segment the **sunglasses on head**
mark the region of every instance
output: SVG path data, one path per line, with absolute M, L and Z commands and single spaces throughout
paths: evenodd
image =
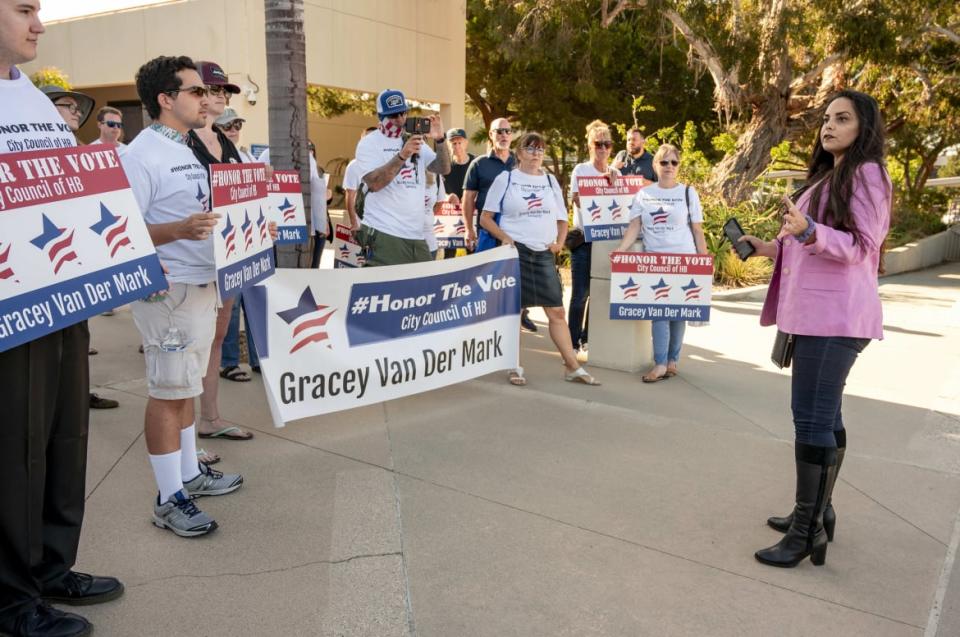
M 512 133 L 512 129 L 510 128 L 496 128 L 492 130 L 496 134 L 510 134 Z
M 172 95 L 185 92 L 199 98 L 206 97 L 209 93 L 207 86 L 197 86 L 183 87 L 181 88 L 163 91 L 165 94 Z
M 71 103 L 55 103 L 56 107 L 65 109 L 72 114 L 76 115 L 82 112 L 79 106 L 75 104 Z
M 612 141 L 594 141 L 594 147 L 598 149 L 612 148 L 613 144 Z
M 239 120 L 234 120 L 228 124 L 221 126 L 221 130 L 225 131 L 229 131 L 233 130 L 240 131 L 243 125 L 243 121 Z
M 658 162 L 661 167 L 672 166 L 678 166 L 680 161 L 676 160 L 662 160 Z
M 115 128 L 117 129 L 122 128 L 123 125 L 121 121 L 104 121 L 101 123 L 110 128 Z

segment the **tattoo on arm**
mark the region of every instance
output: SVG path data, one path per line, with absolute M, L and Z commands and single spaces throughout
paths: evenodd
M 363 177 L 363 181 L 368 187 L 371 192 L 376 192 L 386 187 L 396 176 L 405 163 L 398 154 L 394 156 L 382 166 L 368 173 Z
M 451 169 L 451 160 L 447 144 L 443 142 L 437 143 L 436 153 L 436 157 L 426 168 L 430 171 L 440 175 L 448 175 Z

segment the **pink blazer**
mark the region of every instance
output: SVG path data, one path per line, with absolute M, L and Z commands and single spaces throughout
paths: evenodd
M 885 170 L 875 162 L 860 166 L 855 175 L 850 208 L 861 237 L 860 243 L 855 243 L 851 234 L 817 222 L 815 243 L 805 246 L 800 244 L 792 237 L 785 238 L 779 247 L 773 275 L 761 314 L 761 325 L 776 325 L 782 331 L 798 335 L 835 336 L 882 339 L 882 310 L 878 292 L 878 269 L 881 245 L 888 232 L 891 215 L 892 186 Z M 822 219 L 827 201 L 826 192 L 821 198 L 820 209 L 815 214 L 809 210 L 811 190 L 807 190 L 797 203 L 798 208 L 818 221 Z

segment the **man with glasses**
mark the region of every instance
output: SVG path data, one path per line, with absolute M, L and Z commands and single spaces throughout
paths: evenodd
M 624 175 L 639 175 L 650 181 L 656 182 L 658 179 L 653 166 L 653 156 L 645 150 L 645 137 L 642 131 L 636 126 L 627 131 L 627 150 L 618 152 L 612 165 Z
M 0 635 L 76 637 L 90 634 L 91 624 L 81 616 L 50 607 L 48 601 L 70 604 L 91 604 L 111 600 L 123 594 L 123 586 L 115 579 L 73 572 L 84 514 L 87 454 L 89 369 L 88 364 L 89 332 L 85 320 L 0 353 L 0 384 L 4 389 L 4 407 L 0 439 Z M 75 147 L 75 137 L 59 112 L 76 110 L 78 124 L 81 113 L 76 97 L 59 109 L 15 66 L 35 59 L 38 39 L 43 32 L 37 0 L 0 0 L 0 154 L 38 148 Z
M 103 106 L 98 111 L 96 117 L 98 123 L 99 135 L 98 139 L 94 140 L 91 144 L 112 144 L 116 146 L 118 154 L 124 152 L 126 145 L 120 142 L 123 132 L 122 113 L 117 109 L 110 106 Z
M 407 106 L 403 92 L 388 89 L 378 94 L 377 109 L 380 122 L 378 129 L 362 138 L 357 147 L 356 158 L 362 180 L 368 189 L 364 202 L 364 217 L 357 241 L 364 249 L 365 267 L 429 261 L 431 257 L 428 245 L 424 239 L 424 205 L 426 194 L 426 170 L 442 176 L 450 172 L 450 157 L 446 145 L 442 143 L 445 137 L 440 116 L 436 114 L 430 116 L 430 130 L 428 136 L 436 141 L 436 151 L 432 150 L 421 135 L 412 135 L 404 141 L 404 127 L 407 117 Z
M 70 128 L 74 135 L 89 117 L 95 104 L 94 99 L 82 93 L 66 90 L 57 86 L 47 85 L 40 89 L 53 103 L 63 120 Z
M 168 290 L 132 304 L 133 317 L 143 340 L 149 396 L 145 412 L 145 441 L 158 490 L 153 509 L 153 524 L 187 538 L 215 531 L 217 523 L 194 504 L 194 497 L 228 494 L 240 487 L 243 478 L 236 474 L 223 474 L 197 462 L 193 398 L 203 393 L 202 376 L 208 365 L 216 320 L 216 275 L 212 234 L 219 216 L 211 213 L 208 173 L 188 145 L 188 132 L 206 126 L 208 90 L 191 58 L 160 56 L 141 66 L 136 75 L 137 92 L 148 114 L 155 121 L 131 142 L 121 160 L 158 254 L 167 271 Z

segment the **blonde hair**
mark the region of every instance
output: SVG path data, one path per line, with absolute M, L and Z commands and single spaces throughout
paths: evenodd
M 655 154 L 654 159 L 654 164 L 655 166 L 659 165 L 659 161 L 670 154 L 674 154 L 679 162 L 681 159 L 681 153 L 679 149 L 673 145 L 669 144 L 661 144 Z
M 589 123 L 586 127 L 586 139 L 588 143 L 594 141 L 599 137 L 606 139 L 612 139 L 612 138 L 609 126 L 601 120 L 597 119 Z

